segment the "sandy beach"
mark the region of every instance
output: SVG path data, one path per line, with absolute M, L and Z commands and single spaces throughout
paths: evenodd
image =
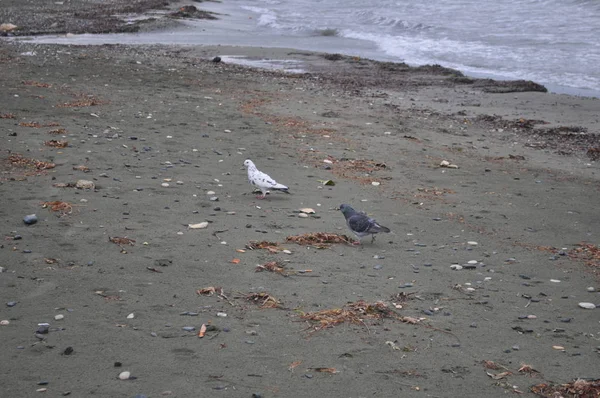
M 0 127 L 2 134 L 0 189 L 4 205 L 0 209 L 4 238 L 0 248 L 0 381 L 2 396 L 189 397 L 498 397 L 510 395 L 596 397 L 600 388 L 600 325 L 599 304 L 600 99 L 547 93 L 536 83 L 481 81 L 438 66 L 411 67 L 338 55 L 283 49 L 212 46 L 63 46 L 0 40 Z M 393 231 L 361 244 L 306 242 L 322 233 L 354 241 L 338 208 L 344 202 L 365 212 Z M 291 195 L 273 192 L 260 201 L 246 178 L 245 158 L 290 188 Z M 306 73 L 287 73 L 212 61 L 225 54 L 251 60 L 286 60 L 301 64 Z M 2 2 L 0 16 L 10 15 L 16 2 Z M 38 221 L 27 226 L 23 217 L 34 214 Z M 27 19 L 22 19 L 19 34 L 28 32 Z M 590 395 L 568 395 L 567 387 Z

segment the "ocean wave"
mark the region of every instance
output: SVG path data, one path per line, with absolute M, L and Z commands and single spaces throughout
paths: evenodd
M 259 15 L 257 22 L 258 26 L 275 28 L 277 29 L 283 27 L 278 23 L 278 19 L 276 13 L 270 9 L 252 6 L 241 6 L 240 8 L 251 12 Z

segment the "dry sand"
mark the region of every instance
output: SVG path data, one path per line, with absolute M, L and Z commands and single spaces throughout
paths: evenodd
M 495 397 L 520 392 L 533 397 L 530 387 L 542 383 L 566 383 L 578 378 L 599 379 L 600 313 L 578 307 L 578 302 L 600 303 L 598 278 L 599 100 L 538 92 L 488 93 L 499 83 L 466 79 L 458 73 L 438 68 L 410 68 L 364 60 L 277 49 L 210 47 L 75 47 L 2 42 L 0 46 L 0 125 L 3 136 L 0 185 L 4 242 L 0 250 L 0 319 L 9 323 L 0 327 L 0 387 L 4 397 L 35 396 L 40 388 L 49 396 L 131 397 L 135 396 L 328 397 Z M 311 232 L 349 233 L 337 208 L 343 202 L 370 214 L 393 231 L 357 247 L 339 243 L 323 249 L 284 242 L 286 237 Z M 303 61 L 311 73 L 294 75 L 210 62 L 211 57 L 224 54 Z M 292 195 L 273 193 L 257 201 L 242 166 L 246 157 L 291 189 Z M 367 312 L 356 323 L 320 324 L 302 318 L 303 314 L 342 308 L 357 301 Z M 279 308 L 261 308 L 245 297 L 263 291 L 280 301 Z M 56 164 L 52 170 L 12 163 L 16 155 Z M 278 252 L 245 249 L 249 241 L 279 242 Z M 289 275 L 257 271 L 255 266 L 277 260 Z M 42 202 L 68 201 L 68 215 L 42 207 Z M 199 296 L 197 289 L 221 286 L 224 295 Z M 69 185 L 81 179 L 93 181 L 96 189 L 77 189 Z M 134 245 L 116 245 L 109 237 L 129 237 Z M 44 145 L 49 140 L 68 141 L 67 148 L 55 148 Z M 298 209 L 308 207 L 317 212 L 307 218 L 298 217 Z M 35 213 L 40 221 L 27 227 L 22 217 Z M 51 324 L 48 333 L 36 336 L 39 322 Z M 197 336 L 202 324 L 210 326 L 203 339 Z M 122 371 L 131 371 L 131 380 L 118 380 Z M 186 227 L 207 221 L 205 230 Z M 459 168 L 438 167 L 444 159 Z M 526 363 L 538 372 L 518 371 Z

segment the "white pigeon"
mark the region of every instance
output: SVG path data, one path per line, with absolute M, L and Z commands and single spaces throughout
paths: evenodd
M 284 192 L 289 194 L 289 188 L 286 186 L 278 183 L 268 175 L 258 170 L 255 165 L 251 160 L 248 159 L 244 161 L 244 165 L 247 169 L 249 183 L 257 187 L 261 190 L 262 195 L 257 196 L 258 199 L 264 199 L 268 190 L 276 190 Z

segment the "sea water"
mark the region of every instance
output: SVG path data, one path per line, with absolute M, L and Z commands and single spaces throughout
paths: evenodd
M 359 56 L 373 59 L 407 63 L 411 65 L 436 64 L 457 69 L 468 75 L 501 79 L 527 79 L 546 85 L 551 91 L 581 95 L 600 96 L 600 0 L 314 0 L 224 0 L 220 2 L 202 2 L 196 4 L 198 8 L 219 13 L 219 20 L 187 21 L 185 27 L 177 30 L 137 34 L 111 35 L 80 35 L 68 38 L 39 38 L 35 41 L 64 42 L 79 44 L 99 43 L 150 44 L 213 44 L 291 48 Z

